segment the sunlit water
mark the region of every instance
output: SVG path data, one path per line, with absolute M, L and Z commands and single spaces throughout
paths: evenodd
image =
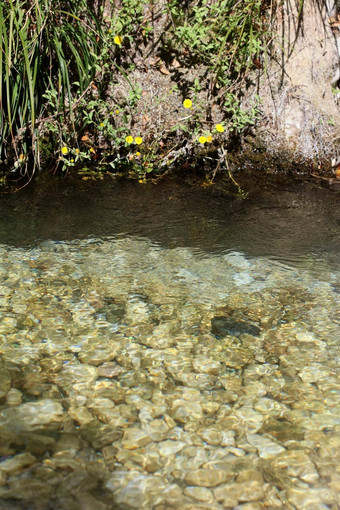
M 137 186 L 107 182 L 68 186 L 59 184 L 4 198 L 1 208 L 0 233 L 0 445 L 0 508 L 5 510 L 180 509 L 189 510 L 234 508 L 247 510 L 274 509 L 339 509 L 340 466 L 340 232 L 338 196 L 326 191 L 300 186 L 254 193 L 245 201 L 228 199 L 211 190 L 192 189 L 172 184 Z

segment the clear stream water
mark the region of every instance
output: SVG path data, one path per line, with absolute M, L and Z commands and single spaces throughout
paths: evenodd
M 31 510 L 230 509 L 258 510 L 267 509 L 335 510 L 340 507 L 340 233 L 339 194 L 304 184 L 281 184 L 251 191 L 247 200 L 227 198 L 213 188 L 190 187 L 170 182 L 146 185 L 108 182 L 53 182 L 1 197 L 0 214 L 0 510 Z

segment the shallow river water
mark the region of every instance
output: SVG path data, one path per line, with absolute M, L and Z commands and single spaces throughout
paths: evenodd
M 231 200 L 210 189 L 190 188 L 171 183 L 156 186 L 106 183 L 57 183 L 2 198 L 0 212 L 0 510 L 168 510 L 262 509 L 335 510 L 340 508 L 340 248 L 339 194 L 305 185 L 279 186 L 250 193 L 248 200 Z

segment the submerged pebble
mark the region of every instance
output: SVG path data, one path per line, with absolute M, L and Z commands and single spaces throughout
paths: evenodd
M 244 321 L 236 320 L 228 317 L 222 316 L 216 316 L 211 319 L 211 325 L 212 323 L 211 332 L 218 337 L 224 337 L 228 335 L 238 337 L 244 334 L 255 336 L 259 336 L 261 331 L 257 326 L 251 324 Z

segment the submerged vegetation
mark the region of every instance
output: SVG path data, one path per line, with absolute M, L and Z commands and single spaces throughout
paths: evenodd
M 224 159 L 230 143 L 256 121 L 260 111 L 260 99 L 254 94 L 244 102 L 244 91 L 254 83 L 256 70 L 265 68 L 266 48 L 270 40 L 270 14 L 273 3 L 266 0 L 122 0 L 118 5 L 113 1 L 104 7 L 86 0 L 61 0 L 50 2 L 43 0 L 11 0 L 0 3 L 0 158 L 3 175 L 13 172 L 31 180 L 37 169 L 46 168 L 51 171 L 76 169 L 94 160 L 97 167 L 115 172 L 127 171 L 143 179 L 148 174 L 161 174 L 182 164 L 194 166 L 203 161 L 213 176 L 220 169 L 228 170 Z

